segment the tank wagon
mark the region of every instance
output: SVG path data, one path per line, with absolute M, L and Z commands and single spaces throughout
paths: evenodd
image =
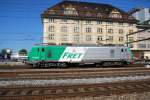
M 54 45 L 50 45 L 44 46 L 44 45 L 42 46 L 36 46 L 32 47 L 32 48 L 28 55 L 28 64 L 30 64 L 34 66 L 35 67 L 49 67 L 53 66 L 62 67 L 72 64 L 70 65 L 83 65 L 90 64 L 107 66 L 108 65 L 119 65 L 128 64 L 132 62 L 132 59 L 133 57 L 129 47 L 123 46 L 68 46 L 60 45 L 62 46 Z

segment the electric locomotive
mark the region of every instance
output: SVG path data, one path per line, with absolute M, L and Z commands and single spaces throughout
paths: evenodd
M 75 46 L 57 45 L 41 45 L 37 46 L 32 47 L 32 48 L 28 55 L 28 64 L 30 64 L 34 66 L 35 67 L 53 67 L 51 66 L 60 67 L 64 67 L 68 65 L 73 65 L 71 66 L 80 65 L 85 65 L 90 64 L 97 65 L 101 65 L 105 66 L 110 65 L 120 65 L 129 64 L 132 62 L 133 56 L 133 55 L 129 47 L 123 46 Z

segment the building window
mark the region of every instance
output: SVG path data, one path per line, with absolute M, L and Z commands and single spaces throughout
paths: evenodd
M 88 13 L 87 11 L 86 16 L 88 16 L 88 17 L 92 15 L 89 11 Z
M 148 48 L 150 48 L 150 44 L 148 44 Z
M 135 18 L 131 15 L 127 18 L 129 19 L 133 19 Z M 130 24 L 129 23 L 129 25 L 130 25 Z
M 103 41 L 103 37 L 102 36 L 98 36 L 97 40 L 99 41 Z
M 54 10 L 50 10 L 49 13 L 50 14 L 56 14 Z
M 146 44 L 138 44 L 138 47 L 141 48 L 146 48 Z
M 79 27 L 74 27 L 74 33 L 79 33 Z
M 103 17 L 103 14 L 101 13 L 97 13 L 97 17 Z
M 129 26 L 133 26 L 133 24 L 129 23 Z
M 125 37 L 119 37 L 119 41 L 122 42 L 123 42 L 124 38 Z
M 120 22 L 119 25 L 123 26 L 122 25 L 124 24 Z
M 91 24 L 91 22 L 92 21 L 88 20 L 87 19 L 86 24 Z
M 49 32 L 54 32 L 54 26 L 49 26 Z
M 49 19 L 49 23 L 54 23 L 54 19 Z
M 67 40 L 68 35 L 62 35 L 62 41 L 67 41 L 68 39 Z
M 62 26 L 61 28 L 61 32 L 67 32 L 67 26 Z
M 133 30 L 129 30 L 129 34 L 133 33 Z
M 79 41 L 79 35 L 74 35 L 74 41 Z
M 109 17 L 114 18 L 122 18 L 122 16 L 121 15 L 116 13 L 113 13 L 109 15 Z
M 62 22 L 67 22 L 67 19 L 61 19 Z
M 145 39 L 145 37 L 138 37 L 138 41 L 139 40 Z
M 113 33 L 113 29 L 108 29 L 108 33 L 112 34 Z
M 91 27 L 87 27 L 85 31 L 87 32 L 85 33 L 91 33 L 92 31 Z
M 134 40 L 134 38 L 133 37 L 129 37 L 129 42 L 133 42 Z
M 53 34 L 49 34 L 49 38 L 48 36 L 49 40 L 54 40 L 54 36 L 56 35 Z
M 133 44 L 129 44 L 129 47 L 132 48 L 134 47 Z
M 97 21 L 97 24 L 102 24 L 102 21 Z
M 102 28 L 97 28 L 97 33 L 102 33 Z
M 114 23 L 112 22 L 107 22 L 107 24 L 112 25 Z
M 75 20 L 73 21 L 79 24 L 80 21 L 79 20 Z
M 92 39 L 91 40 L 91 35 L 86 35 L 86 41 L 91 41 Z
M 108 39 L 108 40 L 112 42 L 113 40 L 113 36 L 109 36 Z
M 123 29 L 119 29 L 119 34 L 123 34 Z
M 65 14 L 78 15 L 78 13 L 75 8 L 69 7 L 68 7 L 64 10 L 64 14 Z

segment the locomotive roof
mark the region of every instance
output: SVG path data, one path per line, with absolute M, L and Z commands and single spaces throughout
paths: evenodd
M 68 46 L 73 47 L 126 47 L 128 46 L 120 45 L 103 45 L 89 44 L 84 44 L 70 45 L 50 45 L 46 44 L 43 44 L 39 45 L 34 45 L 37 46 L 66 46 L 70 47 Z

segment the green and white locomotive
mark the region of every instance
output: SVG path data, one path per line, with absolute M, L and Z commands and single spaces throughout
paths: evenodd
M 86 64 L 101 65 L 105 66 L 108 65 L 119 65 L 128 64 L 132 62 L 132 60 L 133 56 L 129 47 L 123 46 L 74 46 L 56 45 L 44 45 L 40 46 L 36 46 L 32 47 L 32 48 L 28 55 L 28 64 L 30 64 L 34 66 L 35 67 L 49 67 L 53 66 L 58 67 L 63 67 L 69 65 L 88 65 Z

